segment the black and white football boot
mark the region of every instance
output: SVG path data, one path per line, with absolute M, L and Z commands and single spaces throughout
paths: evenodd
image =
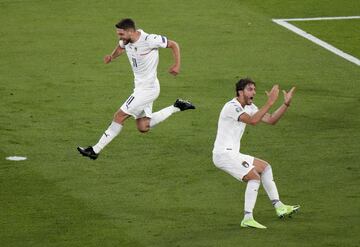
M 177 99 L 174 104 L 173 106 L 178 108 L 182 111 L 184 111 L 190 109 L 195 109 L 195 106 L 190 102 L 185 100 L 179 99 Z
M 97 159 L 99 154 L 96 154 L 91 146 L 90 146 L 86 148 L 80 147 L 81 146 L 77 147 L 78 152 L 84 156 L 86 156 L 93 160 L 96 160 Z

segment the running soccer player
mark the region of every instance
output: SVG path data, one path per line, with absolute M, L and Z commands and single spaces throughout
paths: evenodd
M 240 152 L 240 141 L 245 130 L 246 124 L 255 125 L 262 121 L 268 124 L 274 125 L 283 115 L 287 110 L 290 105 L 295 88 L 294 86 L 289 92 L 283 91 L 284 95 L 284 103 L 272 114 L 267 112 L 276 101 L 279 93 L 279 85 L 274 85 L 269 93 L 267 92 L 268 99 L 264 106 L 259 109 L 253 104 L 253 99 L 256 93 L 255 82 L 248 78 L 237 81 L 235 90 L 237 97 L 226 103 L 222 109 L 219 117 L 217 134 L 213 151 L 213 161 L 216 166 L 236 178 L 237 180 L 247 182 L 245 194 L 244 217 L 241 223 L 241 227 L 267 228 L 253 219 L 253 211 L 256 201 L 260 184 L 262 182 L 264 188 L 275 209 L 277 215 L 281 218 L 288 216 L 297 211 L 300 207 L 299 205 L 291 206 L 283 204 L 280 200 L 277 188 L 273 178 L 272 168 L 268 162 Z
M 116 58 L 126 52 L 134 74 L 134 82 L 135 86 L 134 91 L 115 114 L 112 122 L 96 144 L 87 148 L 81 147 L 76 148 L 81 154 L 95 160 L 98 156 L 101 150 L 113 140 L 120 132 L 126 119 L 132 116 L 136 119 L 136 124 L 139 131 L 144 133 L 176 112 L 196 108 L 189 102 L 181 99 L 177 99 L 174 104 L 152 114 L 152 107 L 153 103 L 158 97 L 160 93 L 160 88 L 159 81 L 157 77 L 157 68 L 159 60 L 159 48 L 171 48 L 174 59 L 174 63 L 170 68 L 168 72 L 175 76 L 180 72 L 180 50 L 179 46 L 175 41 L 169 40 L 164 36 L 153 34 L 149 34 L 140 29 L 136 29 L 135 22 L 131 19 L 123 19 L 115 25 L 117 34 L 120 39 L 118 44 L 110 55 L 104 56 L 104 63 L 108 64 Z

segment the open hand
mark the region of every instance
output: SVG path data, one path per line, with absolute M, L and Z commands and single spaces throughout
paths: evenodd
M 271 104 L 269 105 L 273 105 L 276 101 L 278 97 L 279 93 L 279 87 L 277 84 L 273 86 L 270 92 L 265 91 L 265 93 L 266 93 L 268 97 L 268 102 Z
M 291 100 L 294 92 L 295 91 L 295 87 L 293 87 L 289 90 L 291 91 L 285 92 L 287 91 L 283 90 L 284 98 L 284 102 L 286 105 L 290 105 Z

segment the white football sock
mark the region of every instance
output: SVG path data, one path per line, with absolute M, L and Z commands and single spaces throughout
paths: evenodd
M 111 124 L 101 137 L 97 144 L 93 146 L 93 149 L 95 153 L 98 153 L 108 144 L 119 134 L 123 126 L 120 124 L 113 121 Z
M 279 199 L 279 195 L 278 192 L 277 187 L 273 179 L 273 175 L 271 166 L 269 165 L 267 165 L 261 175 L 261 180 L 264 188 L 269 198 L 272 202 L 272 204 L 276 207 L 281 206 L 282 204 Z
M 150 128 L 154 127 L 154 126 L 163 121 L 169 117 L 174 113 L 180 111 L 180 109 L 176 107 L 172 106 L 169 106 L 157 112 L 153 113 L 150 122 Z
M 245 214 L 244 218 L 251 218 L 252 216 L 253 209 L 254 209 L 258 193 L 258 190 L 260 185 L 260 181 L 258 180 L 251 180 L 247 182 L 247 185 L 245 193 L 245 203 L 244 208 Z
M 244 220 L 253 219 L 253 213 L 251 212 L 244 212 Z
M 273 200 L 272 203 L 275 208 L 278 208 L 284 205 L 281 201 L 277 200 Z

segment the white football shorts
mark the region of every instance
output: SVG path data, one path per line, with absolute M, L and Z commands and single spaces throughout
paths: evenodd
M 237 179 L 237 180 L 242 181 L 243 177 L 251 171 L 254 167 L 253 163 L 254 161 L 254 157 L 249 155 L 242 154 L 238 152 L 230 151 L 226 152 L 218 153 L 213 153 L 213 161 L 216 167 L 226 172 Z
M 123 104 L 120 108 L 121 110 L 127 114 L 132 116 L 136 119 L 142 118 L 143 117 L 147 117 L 151 118 L 153 102 L 157 99 L 160 93 L 160 89 L 158 86 L 157 88 L 145 89 L 134 89 L 134 90 L 133 94 L 129 96 L 129 97 Z

